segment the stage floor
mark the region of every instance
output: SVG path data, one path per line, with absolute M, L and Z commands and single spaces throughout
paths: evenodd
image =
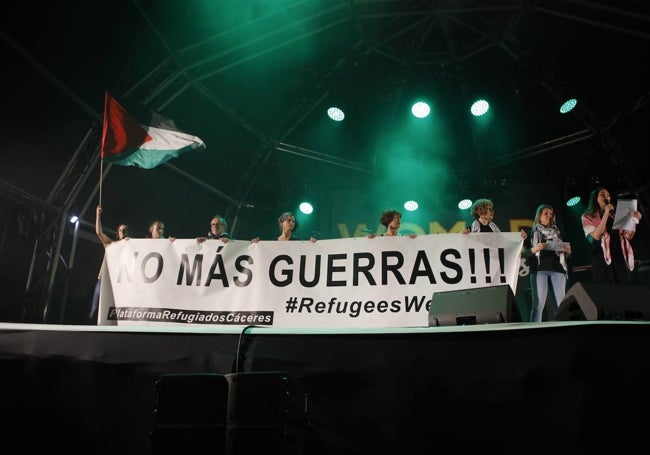
M 408 453 L 423 449 L 496 450 L 500 453 L 561 453 L 584 454 L 631 451 L 644 442 L 650 397 L 645 391 L 650 379 L 647 345 L 650 340 L 650 323 L 631 321 L 560 321 L 537 323 L 508 323 L 465 326 L 392 329 L 313 329 L 243 328 L 80 326 L 28 324 L 0 324 L 0 368 L 5 413 L 9 421 L 4 427 L 5 443 L 30 451 L 63 450 L 67 453 L 153 454 L 154 411 L 160 403 L 156 391 L 161 377 L 186 374 L 200 382 L 204 374 L 248 379 L 252 374 L 281 375 L 295 381 L 304 393 L 304 427 L 276 421 L 246 428 L 249 436 L 260 441 L 268 428 L 286 428 L 306 436 L 289 442 L 271 438 L 265 447 L 291 453 L 328 454 Z M 276 401 L 275 388 L 250 391 L 251 411 Z M 218 448 L 212 447 L 210 453 L 233 453 Z M 183 403 L 193 386 L 177 398 Z M 197 414 L 207 404 L 196 400 Z

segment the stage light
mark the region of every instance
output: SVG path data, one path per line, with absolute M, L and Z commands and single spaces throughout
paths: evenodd
M 314 210 L 312 204 L 311 204 L 308 202 L 301 202 L 299 206 L 300 211 L 304 214 L 311 214 L 313 211 Z
M 430 112 L 430 107 L 427 103 L 423 102 L 417 102 L 412 106 L 411 111 L 414 116 L 418 118 L 424 118 L 428 116 Z
M 577 104 L 577 100 L 575 98 L 571 98 L 564 102 L 560 108 L 560 112 L 561 114 L 565 114 L 569 112 L 574 109 Z
M 328 116 L 333 120 L 338 122 L 342 121 L 345 117 L 344 111 L 337 107 L 330 107 L 327 111 Z
M 416 201 L 412 200 L 411 200 L 404 202 L 404 209 L 408 211 L 414 211 L 418 209 L 419 205 Z
M 576 205 L 581 201 L 581 197 L 579 196 L 573 196 L 567 200 L 566 204 L 568 207 L 572 207 Z
M 70 217 L 69 222 L 74 224 L 75 223 L 79 220 L 78 216 L 74 215 Z
M 474 116 L 478 117 L 483 115 L 487 113 L 489 109 L 489 104 L 486 100 L 480 99 L 479 99 L 472 104 L 471 108 L 471 112 Z
M 462 210 L 465 210 L 470 208 L 473 202 L 469 199 L 462 199 L 458 204 L 458 208 Z

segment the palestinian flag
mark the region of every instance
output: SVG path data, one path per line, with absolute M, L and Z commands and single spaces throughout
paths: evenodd
M 151 169 L 187 151 L 205 149 L 205 143 L 199 138 L 180 131 L 171 119 L 165 117 L 141 105 L 129 104 L 129 111 L 106 91 L 105 100 L 101 152 L 101 157 L 104 161 L 125 166 L 136 166 L 146 169 Z

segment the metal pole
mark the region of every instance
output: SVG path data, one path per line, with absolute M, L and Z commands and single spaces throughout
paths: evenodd
M 61 324 L 65 323 L 65 315 L 67 306 L 69 291 L 69 282 L 71 274 L 74 268 L 74 262 L 77 244 L 80 221 L 78 217 L 75 222 L 74 229 L 73 238 L 71 247 L 70 252 L 67 271 L 65 279 L 64 292 L 62 297 L 62 301 L 61 310 L 59 318 L 59 323 Z
M 65 229 L 65 225 L 68 221 L 68 213 L 66 210 L 62 215 L 57 236 L 57 241 L 54 253 L 52 253 L 51 260 L 52 267 L 50 271 L 49 280 L 43 304 L 43 317 L 42 319 L 44 323 L 48 322 L 50 307 L 58 266 L 60 255 Z

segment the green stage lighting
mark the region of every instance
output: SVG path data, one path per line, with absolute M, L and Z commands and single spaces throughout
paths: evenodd
M 471 107 L 471 114 L 477 117 L 481 116 L 487 113 L 489 109 L 489 103 L 485 100 L 481 99 L 474 102 Z
M 414 211 L 418 209 L 419 205 L 416 201 L 412 200 L 411 200 L 404 202 L 404 209 L 408 211 Z
M 430 107 L 427 103 L 423 102 L 417 102 L 412 106 L 411 111 L 414 116 L 418 118 L 424 118 L 428 116 L 430 112 Z
M 581 201 L 581 197 L 579 196 L 573 196 L 567 200 L 566 204 L 568 207 L 572 207 L 576 205 Z
M 301 202 L 299 206 L 300 211 L 304 214 L 311 214 L 313 211 L 314 210 L 312 204 L 311 204 L 308 202 Z
M 327 111 L 329 117 L 333 120 L 338 122 L 342 121 L 345 117 L 344 113 L 340 108 L 336 107 L 330 107 Z
M 575 98 L 571 98 L 564 102 L 560 108 L 560 112 L 561 114 L 565 114 L 569 112 L 574 109 L 577 104 L 577 100 Z

